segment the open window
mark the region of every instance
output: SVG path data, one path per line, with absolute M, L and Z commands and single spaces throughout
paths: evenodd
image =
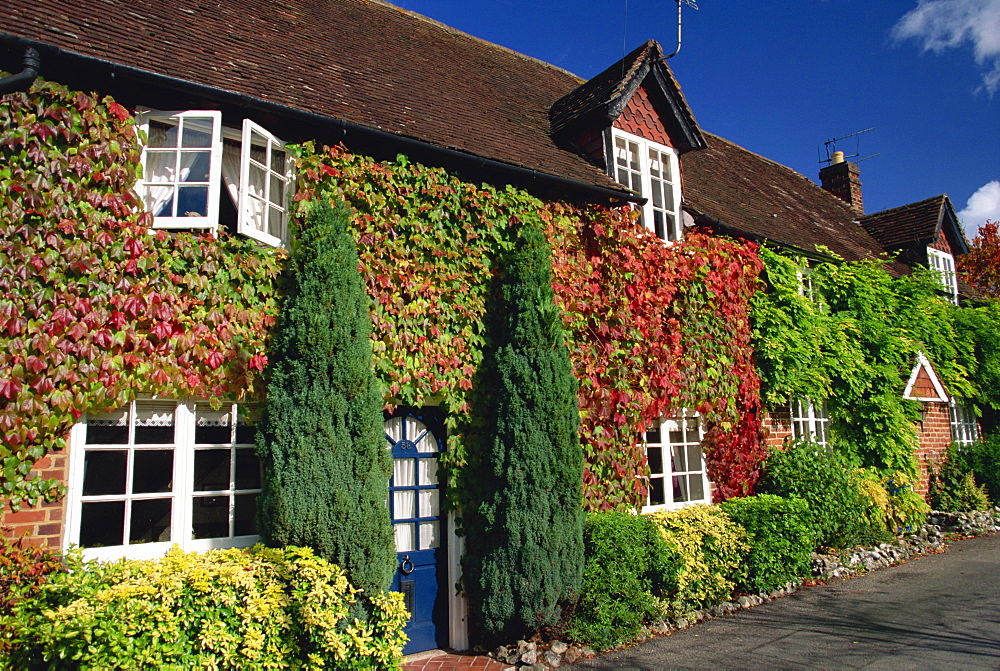
M 957 304 L 958 298 L 958 290 L 954 258 L 952 254 L 928 247 L 927 251 L 929 267 L 934 270 L 937 274 L 943 290 L 952 302 Z
M 683 225 L 679 210 L 681 200 L 678 162 L 676 152 L 671 148 L 615 129 L 613 133 L 614 149 L 613 177 L 620 183 L 648 199 L 643 207 L 641 219 L 646 228 L 665 241 L 680 240 L 683 236 Z
M 645 437 L 645 450 L 650 472 L 647 499 L 643 512 L 681 507 L 685 505 L 710 502 L 711 493 L 702 449 L 703 431 L 701 420 L 697 413 L 685 409 L 673 417 L 662 419 L 647 430 Z
M 240 131 L 222 126 L 221 113 L 216 111 L 148 112 L 140 113 L 140 127 L 146 132 L 147 142 L 143 156 L 143 178 L 140 185 L 145 206 L 154 216 L 153 228 L 216 230 L 220 224 L 220 193 L 225 190 L 236 214 L 235 222 L 230 219 L 229 224 L 237 232 L 272 246 L 280 245 L 287 235 L 288 204 L 292 182 L 292 161 L 282 141 L 253 121 L 244 118 Z
M 829 441 L 829 434 L 828 429 L 829 419 L 825 403 L 817 402 L 802 398 L 795 400 L 791 404 L 791 417 L 793 438 L 800 440 L 809 440 L 821 446 L 826 447 Z

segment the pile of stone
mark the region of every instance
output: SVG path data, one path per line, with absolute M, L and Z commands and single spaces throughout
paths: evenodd
M 592 657 L 596 654 L 593 648 L 588 646 L 570 645 L 565 642 L 557 640 L 542 644 L 532 641 L 519 640 L 515 645 L 499 647 L 488 655 L 508 665 L 507 669 L 513 669 L 539 671 L 546 669 L 557 668 L 565 664 L 572 664 L 579 660 Z
M 955 533 L 965 536 L 975 536 L 1000 531 L 1000 506 L 984 511 L 960 512 L 948 512 L 932 511 L 929 516 L 929 523 L 938 527 L 944 532 Z

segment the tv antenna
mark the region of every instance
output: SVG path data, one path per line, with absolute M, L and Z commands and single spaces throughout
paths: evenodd
M 833 154 L 838 151 L 837 143 L 846 139 L 859 136 L 875 129 L 871 127 L 847 135 L 831 139 L 823 143 L 825 148 L 826 158 L 819 158 L 819 162 L 829 164 L 833 162 Z M 860 138 L 855 143 L 855 153 L 850 155 L 844 154 L 843 157 L 844 160 L 860 156 Z M 857 160 L 856 163 L 881 155 L 880 152 Z

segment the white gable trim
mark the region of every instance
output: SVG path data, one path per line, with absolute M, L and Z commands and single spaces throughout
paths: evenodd
M 949 402 L 950 398 L 939 379 L 930 362 L 922 352 L 918 352 L 917 356 L 917 360 L 912 371 L 908 382 L 903 393 L 903 398 L 917 401 L 936 402 Z M 936 392 L 936 396 L 932 397 L 919 397 L 912 395 L 914 385 L 919 375 L 921 369 L 925 370 Z

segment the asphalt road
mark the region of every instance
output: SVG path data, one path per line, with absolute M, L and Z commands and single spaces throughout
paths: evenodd
M 1000 669 L 1000 533 L 954 543 L 945 554 L 926 556 L 901 565 L 840 582 L 802 588 L 795 594 L 727 617 L 712 620 L 624 650 L 608 653 L 573 667 L 577 669 L 645 670 L 650 669 Z

